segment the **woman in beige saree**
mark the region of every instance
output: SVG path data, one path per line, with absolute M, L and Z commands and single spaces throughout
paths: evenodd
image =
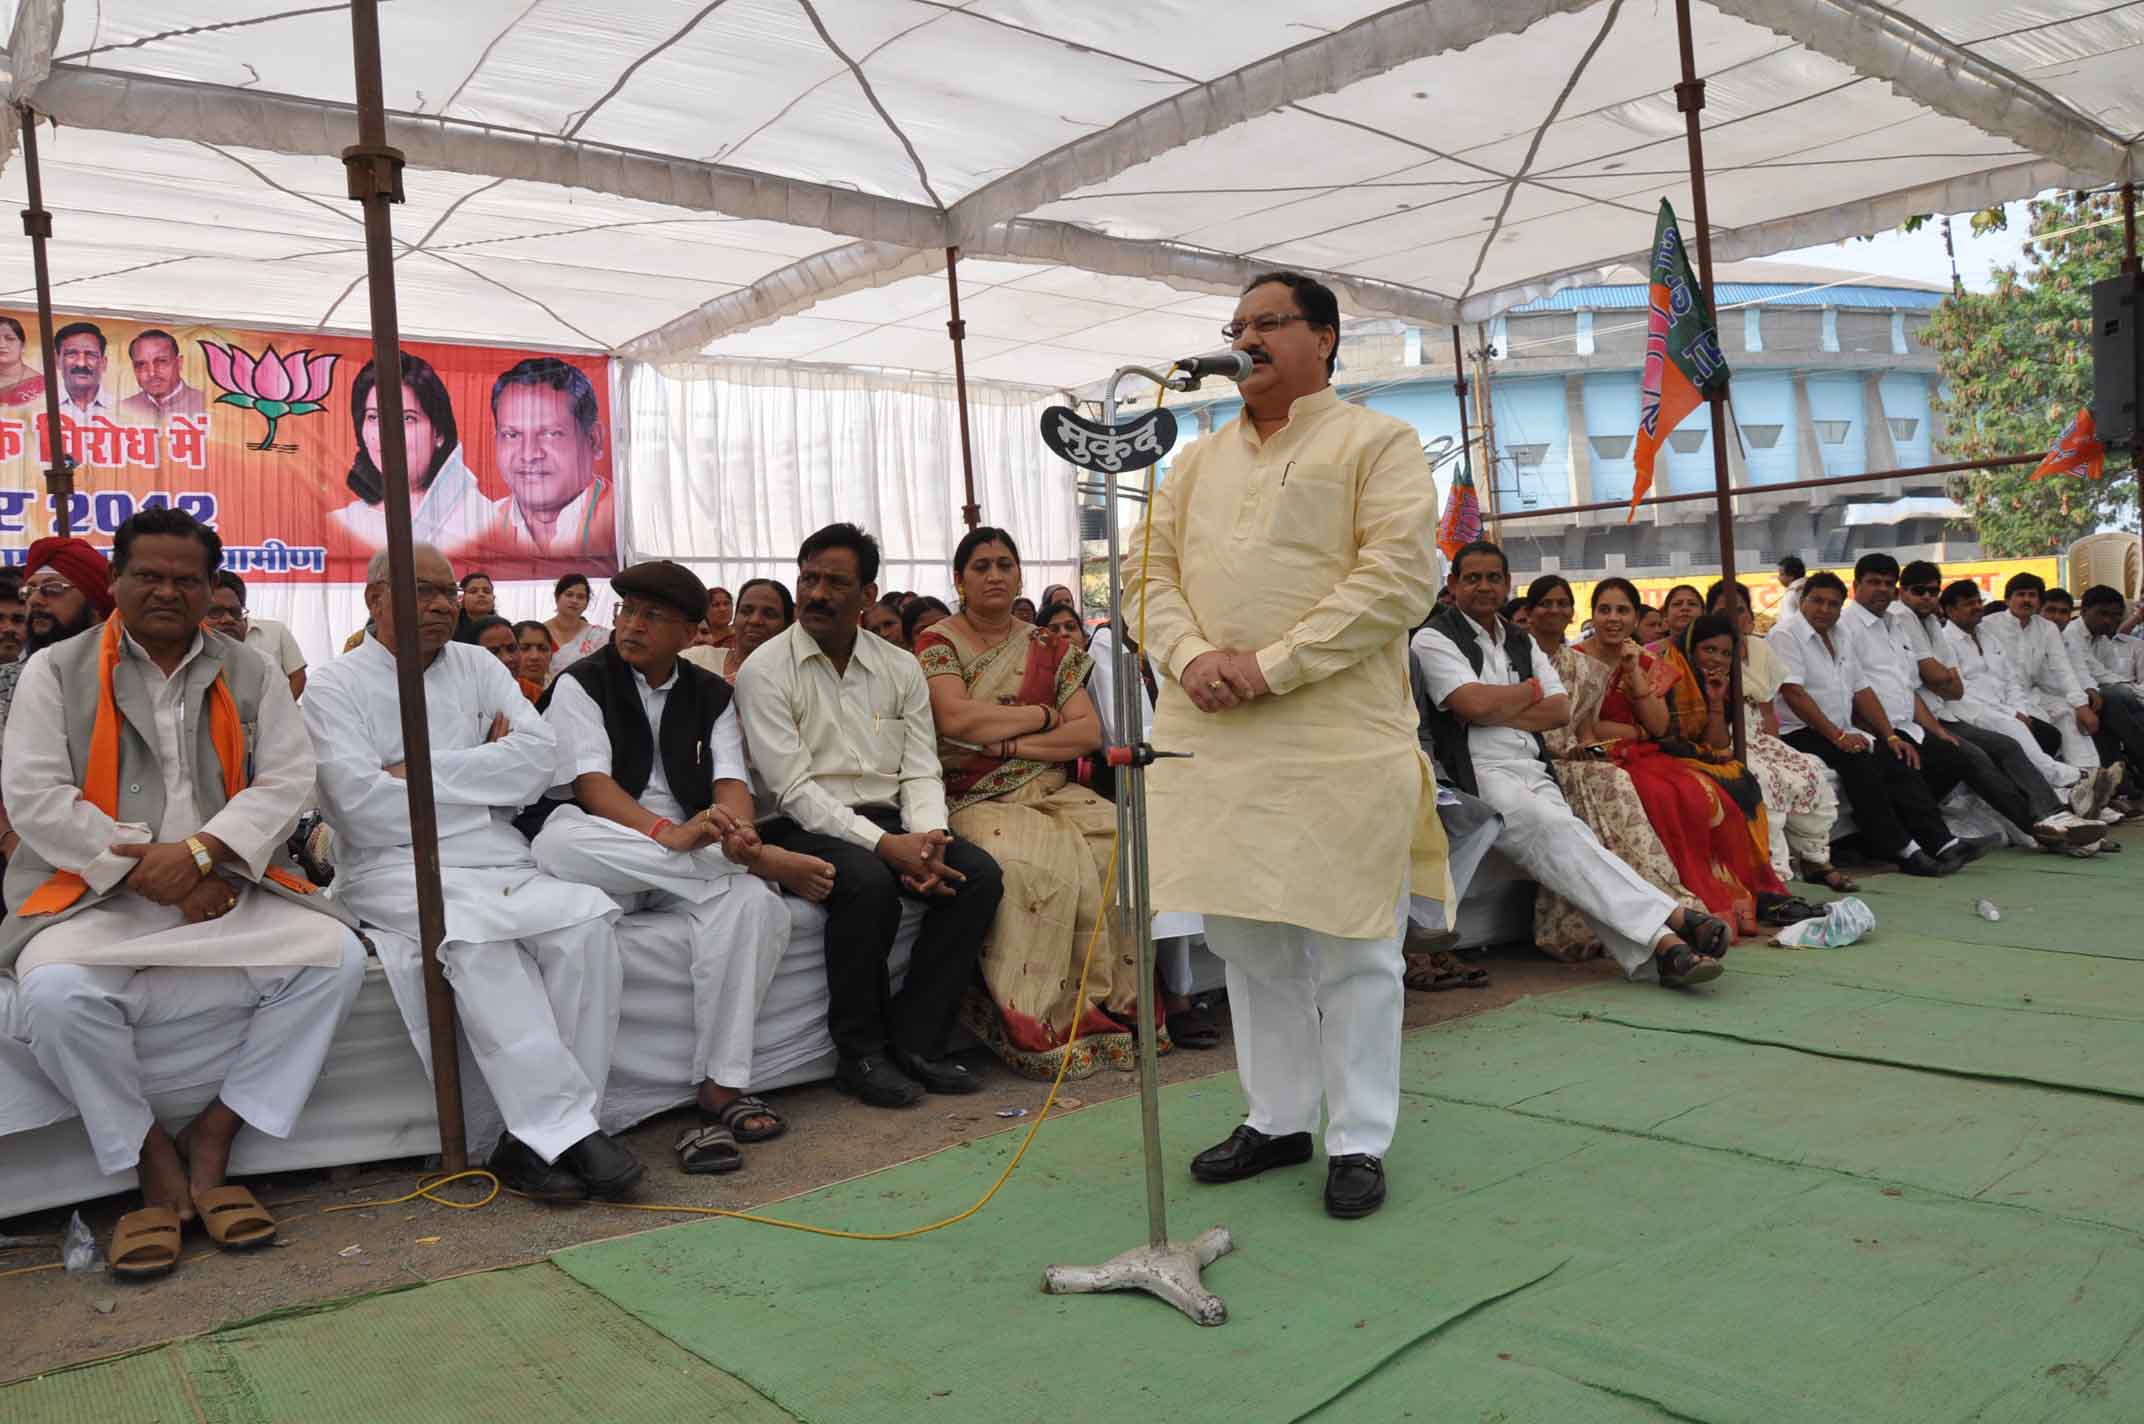
M 1033 1078 L 1084 1077 L 1103 1065 L 1130 1070 L 1139 996 L 1135 959 L 1103 909 L 1116 818 L 1111 803 L 1070 781 L 1065 764 L 1100 747 L 1101 723 L 1084 687 L 1091 660 L 1062 636 L 1015 619 L 1010 608 L 1020 589 L 1019 554 L 1010 534 L 986 527 L 971 531 L 960 544 L 953 567 L 963 609 L 917 635 L 915 652 L 928 678 L 953 831 L 994 856 L 1004 872 L 1005 893 L 980 960 L 987 1002 L 972 993 L 963 1018 L 1014 1071 Z M 1083 996 L 1078 995 L 1081 967 L 1098 922 L 1105 922 Z

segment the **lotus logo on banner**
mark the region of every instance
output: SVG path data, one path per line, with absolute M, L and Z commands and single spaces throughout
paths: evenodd
M 1044 411 L 1041 424 L 1042 438 L 1051 451 L 1069 463 L 1084 469 L 1111 475 L 1149 466 L 1162 459 L 1175 444 L 1178 431 L 1175 416 L 1167 409 L 1155 408 L 1128 422 L 1113 427 L 1082 417 L 1069 407 L 1053 406 Z
M 267 429 L 260 442 L 248 447 L 262 452 L 275 448 L 292 451 L 296 446 L 273 446 L 278 424 L 285 417 L 311 414 L 325 409 L 322 399 L 330 392 L 338 355 L 313 355 L 308 348 L 280 357 L 272 345 L 258 357 L 238 347 L 200 340 L 212 380 L 224 391 L 217 402 L 254 410 L 267 420 Z

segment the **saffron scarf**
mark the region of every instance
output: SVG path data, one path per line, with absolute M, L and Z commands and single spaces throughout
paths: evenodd
M 81 790 L 84 799 L 113 819 L 118 815 L 121 713 L 117 710 L 113 677 L 122 653 L 122 620 L 113 615 L 105 620 L 99 646 L 99 696 L 91 733 L 88 763 Z M 245 788 L 245 737 L 237 707 L 220 670 L 209 690 L 209 719 L 211 740 L 222 770 L 226 800 L 234 798 Z M 55 915 L 74 905 L 89 888 L 80 875 L 59 869 L 25 899 L 19 913 L 25 917 Z M 314 886 L 273 866 L 267 876 L 300 893 L 310 893 Z

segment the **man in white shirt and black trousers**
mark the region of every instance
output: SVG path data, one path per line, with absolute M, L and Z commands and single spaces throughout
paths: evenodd
M 1783 675 L 1775 706 L 1784 742 L 1817 758 L 1837 773 L 1866 851 L 1875 858 L 1893 860 L 1908 874 L 1930 877 L 1952 874 L 1978 854 L 1951 833 L 1918 771 L 1901 756 L 1906 739 L 1890 724 L 1873 693 L 1848 631 L 1839 627 L 1846 586 L 1836 575 L 1822 570 L 1806 579 L 1796 614 L 1781 621 L 1766 639 L 1782 666 Z M 1865 720 L 1871 735 L 1853 729 L 1857 715 Z
M 973 1093 L 982 1083 L 966 1066 L 942 1056 L 1004 889 L 1000 867 L 987 853 L 951 835 L 926 681 L 914 656 L 860 629 L 859 614 L 877 598 L 878 544 L 857 525 L 841 523 L 814 532 L 800 548 L 796 624 L 761 646 L 739 671 L 737 691 L 750 758 L 764 788 L 758 833 L 769 844 L 821 858 L 835 867 L 826 931 L 830 1034 L 838 1055 L 837 1086 L 874 1106 L 903 1108 L 929 1093 Z M 887 961 L 899 928 L 904 894 L 929 903 L 901 993 L 892 994 Z

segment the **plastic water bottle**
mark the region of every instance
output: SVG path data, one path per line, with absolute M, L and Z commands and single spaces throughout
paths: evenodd
M 1997 905 L 1987 898 L 1979 898 L 1974 905 L 1975 911 L 1982 919 L 1991 922 L 2000 921 L 2002 917 L 2001 912 Z

